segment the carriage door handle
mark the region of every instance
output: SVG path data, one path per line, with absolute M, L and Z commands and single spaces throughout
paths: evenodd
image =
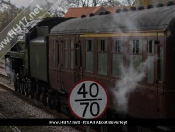
M 83 77 L 84 75 L 84 68 L 82 67 L 80 67 L 81 73 Z

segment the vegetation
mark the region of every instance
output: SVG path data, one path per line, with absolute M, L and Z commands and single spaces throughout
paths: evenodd
M 0 13 L 0 30 L 1 32 L 4 28 L 5 27 L 22 11 L 22 7 L 21 9 L 19 8 L 18 8 L 12 4 L 11 3 L 10 1 L 8 2 L 1 0 L 0 7 L 1 8 Z
M 60 3 L 62 4 L 57 5 L 57 8 L 51 10 L 50 12 L 52 16 L 64 16 L 64 15 L 70 7 L 83 7 L 100 6 L 110 7 L 121 6 L 128 6 L 126 5 L 133 6 L 137 6 L 141 5 L 146 6 L 149 4 L 151 4 L 155 5 L 159 2 L 163 2 L 161 3 L 166 4 L 167 2 L 167 0 L 64 0 Z M 175 3 L 175 0 L 171 0 L 174 1 Z
M 134 6 L 144 5 L 145 6 L 151 3 L 151 4 L 155 5 L 156 3 L 161 2 L 165 4 L 167 3 L 167 0 L 62 0 L 61 4 L 57 5 L 54 6 L 56 7 L 51 9 L 53 10 L 48 11 L 50 12 L 46 14 L 45 17 L 53 16 L 57 17 L 61 16 L 65 16 L 64 15 L 70 7 L 83 7 L 100 6 L 110 7 L 119 6 L 123 6 L 127 5 Z M 23 8 L 19 8 L 14 5 L 9 1 L 8 2 L 3 0 L 1 0 L 0 3 L 0 9 L 5 6 L 6 7 L 4 10 L 0 10 L 0 31 L 1 31 L 16 17 L 19 12 L 21 12 Z M 175 3 L 175 0 L 173 0 L 174 1 Z

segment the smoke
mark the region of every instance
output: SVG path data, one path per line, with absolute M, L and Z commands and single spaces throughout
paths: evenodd
M 132 65 L 129 66 L 131 67 L 125 67 L 122 65 L 120 66 L 121 72 L 121 79 L 116 82 L 116 85 L 113 92 L 115 96 L 115 100 L 116 99 L 114 103 L 116 104 L 117 111 L 123 113 L 127 112 L 128 106 L 128 102 L 129 94 L 135 90 L 136 89 L 139 82 L 142 81 L 143 77 L 145 76 L 145 72 L 144 72 L 150 62 L 150 61 L 148 58 L 146 61 L 142 63 L 136 68 Z
M 8 78 L 9 77 L 12 82 L 14 82 L 14 73 L 12 69 L 11 62 L 10 64 L 10 59 L 8 58 L 6 58 L 5 66 L 5 70 L 7 74 Z

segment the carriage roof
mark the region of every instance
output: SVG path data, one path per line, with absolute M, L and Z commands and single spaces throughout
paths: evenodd
M 155 8 L 139 10 L 124 12 L 123 12 L 112 14 L 95 16 L 91 17 L 79 18 L 72 19 L 57 25 L 57 26 L 53 27 L 51 31 L 51 34 L 64 33 L 72 34 L 91 33 L 102 33 L 123 32 L 142 31 L 163 30 L 168 29 L 174 31 L 174 27 L 173 25 L 175 17 L 175 5 L 170 6 L 158 7 Z

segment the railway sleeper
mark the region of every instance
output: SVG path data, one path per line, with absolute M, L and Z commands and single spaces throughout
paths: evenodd
M 41 100 L 42 102 L 42 99 L 40 97 L 42 93 L 42 89 L 39 83 L 36 84 L 35 99 L 37 100 Z
M 47 98 L 47 102 L 48 106 L 52 109 L 55 109 L 57 104 L 58 106 L 59 104 L 58 105 L 58 100 L 56 96 L 56 93 L 49 93 Z
M 19 92 L 23 94 L 24 94 L 24 87 L 22 82 L 21 81 L 19 87 L 20 85 L 19 90 Z
M 40 99 L 45 106 L 47 105 L 47 93 L 44 93 L 44 92 L 40 95 Z
M 24 84 L 24 95 L 28 97 L 29 96 L 28 91 L 28 89 L 25 83 Z

